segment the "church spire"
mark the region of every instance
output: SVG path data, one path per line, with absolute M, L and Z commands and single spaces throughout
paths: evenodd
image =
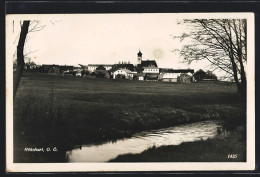
M 138 64 L 141 64 L 142 58 L 142 54 L 140 50 L 140 48 L 138 54 L 137 52 L 138 58 Z

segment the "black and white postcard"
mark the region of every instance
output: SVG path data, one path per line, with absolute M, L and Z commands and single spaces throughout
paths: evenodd
M 6 14 L 6 145 L 6 163 L 8 172 L 61 172 L 174 171 L 212 171 L 235 170 L 253 170 L 255 166 L 255 108 L 254 13 L 107 13 L 97 14 Z

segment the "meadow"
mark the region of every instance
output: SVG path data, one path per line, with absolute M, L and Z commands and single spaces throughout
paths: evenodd
M 246 123 L 244 104 L 240 102 L 240 98 L 236 92 L 236 88 L 235 84 L 229 83 L 176 83 L 117 80 L 98 79 L 86 77 L 79 77 L 43 74 L 37 73 L 24 73 L 19 86 L 14 103 L 14 162 L 61 162 L 65 161 L 65 157 L 64 153 L 75 146 L 88 143 L 99 143 L 124 137 L 129 137 L 135 133 L 140 131 L 167 127 L 187 123 L 210 119 L 217 119 L 227 131 L 233 131 L 238 127 Z M 24 153 L 24 147 L 57 147 L 60 151 L 55 153 L 50 152 L 49 155 L 37 153 Z

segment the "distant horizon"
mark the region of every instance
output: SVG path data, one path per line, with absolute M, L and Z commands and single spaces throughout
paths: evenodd
M 53 63 L 55 64 L 46 63 L 40 64 L 43 65 L 52 65 L 67 66 L 71 66 L 75 67 L 73 66 L 77 67 L 81 65 L 87 66 L 90 65 L 98 65 L 96 66 L 101 65 L 99 66 L 108 65 L 125 64 L 134 64 L 132 65 L 137 66 L 137 64 L 130 63 L 123 61 L 120 62 L 126 62 L 124 63 L 116 63 L 112 64 L 106 63 L 97 63 L 81 64 L 82 63 L 75 65 L 59 64 Z M 187 68 L 177 68 L 163 67 L 159 67 L 158 65 L 159 70 L 160 68 L 167 69 L 175 69 L 180 70 L 184 69 L 182 70 L 189 69 L 194 69 L 189 67 Z M 142 61 L 152 61 L 148 59 L 149 60 L 143 60 L 142 58 Z M 200 70 L 199 68 L 197 71 Z M 194 70 L 195 72 L 195 69 Z
M 178 40 L 172 38 L 172 35 L 176 36 L 180 35 L 184 32 L 188 32 L 186 26 L 178 25 L 179 15 L 172 13 L 166 13 L 164 14 L 101 14 L 65 15 L 47 16 L 37 16 L 41 25 L 45 25 L 45 28 L 39 31 L 28 33 L 27 40 L 25 47 L 25 54 L 30 53 L 27 57 L 31 58 L 37 65 L 48 64 L 67 65 L 78 66 L 78 64 L 86 65 L 91 64 L 116 64 L 123 61 L 133 64 L 137 64 L 137 54 L 140 49 L 143 55 L 143 60 L 155 60 L 160 68 L 165 68 L 182 69 L 191 68 L 196 71 L 200 69 L 213 71 L 218 77 L 226 74 L 221 71 L 214 70 L 206 60 L 200 61 L 195 61 L 189 64 L 183 62 L 182 57 L 173 50 L 179 49 L 184 45 Z M 8 50 L 15 52 L 18 41 L 18 37 L 20 32 L 20 19 L 16 19 L 14 14 L 7 22 L 8 41 L 9 45 Z
M 128 61 L 118 61 L 120 62 L 112 63 L 82 63 L 74 64 L 58 63 L 43 63 L 38 65 L 62 65 L 71 66 L 86 65 L 84 66 L 91 65 L 108 65 L 123 64 L 133 64 L 135 66 L 139 63 L 131 63 L 133 62 L 128 63 Z M 142 59 L 142 61 L 153 61 L 153 60 L 157 62 L 157 60 L 155 59 Z M 159 67 L 159 66 L 158 64 L 158 68 L 175 68 L 173 67 Z M 191 67 L 186 67 L 189 68 Z M 123 62 L 125 63 L 122 63 Z

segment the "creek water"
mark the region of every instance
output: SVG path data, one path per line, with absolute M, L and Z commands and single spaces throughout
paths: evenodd
M 154 130 L 140 132 L 135 134 L 130 138 L 126 138 L 111 142 L 106 142 L 102 144 L 97 145 L 93 144 L 83 145 L 79 148 L 74 149 L 66 152 L 66 155 L 68 162 L 106 162 L 122 154 L 131 153 L 140 153 L 150 147 L 154 146 L 158 147 L 164 145 L 178 145 L 184 142 L 189 142 L 203 139 L 203 140 L 214 137 L 217 133 L 218 122 L 213 120 L 204 121 L 193 123 L 166 128 Z

